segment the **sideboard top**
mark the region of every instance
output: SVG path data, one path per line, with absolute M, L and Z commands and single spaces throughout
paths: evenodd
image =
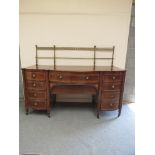
M 96 65 L 95 70 L 93 66 L 56 66 L 55 70 L 54 67 L 55 66 L 49 65 L 37 65 L 39 66 L 34 65 L 32 66 L 30 66 L 24 69 L 28 69 L 43 70 L 49 70 L 64 71 L 76 71 L 74 72 L 79 71 L 125 71 L 125 69 L 123 69 L 113 66 L 111 69 L 111 66 L 97 66 Z

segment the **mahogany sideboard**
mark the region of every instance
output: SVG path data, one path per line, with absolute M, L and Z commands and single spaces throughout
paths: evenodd
M 114 66 L 112 68 L 109 66 L 96 66 L 95 69 L 91 66 L 55 66 L 35 65 L 22 69 L 24 86 L 25 104 L 26 114 L 30 113 L 29 112 L 29 108 L 37 110 L 47 110 L 48 115 L 50 118 L 50 112 L 53 107 L 53 100 L 51 100 L 51 94 L 53 97 L 57 94 L 71 94 L 75 93 L 90 94 L 94 97 L 94 101 L 96 104 L 97 118 L 99 118 L 100 111 L 109 111 L 118 110 L 118 118 L 121 113 L 124 84 L 126 71 L 122 69 L 118 68 Z

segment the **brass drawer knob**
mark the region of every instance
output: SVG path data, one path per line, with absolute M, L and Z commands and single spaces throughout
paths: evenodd
M 59 78 L 60 79 L 64 78 L 60 75 Z
M 36 76 L 36 74 L 33 73 L 32 76 L 34 79 Z
M 111 98 L 114 98 L 114 95 L 111 95 Z
M 116 78 L 115 76 L 112 77 L 114 81 Z
M 34 94 L 35 98 L 37 95 L 35 92 Z
M 87 80 L 90 78 L 87 76 L 86 79 Z
M 115 87 L 113 84 L 112 86 L 113 90 Z
M 36 106 L 39 104 L 36 102 L 33 104 Z
M 33 83 L 33 87 L 36 87 L 36 83 Z
M 110 106 L 112 107 L 113 105 L 111 102 Z

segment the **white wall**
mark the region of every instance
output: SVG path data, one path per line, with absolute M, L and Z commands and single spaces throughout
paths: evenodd
M 94 45 L 102 47 L 107 46 L 116 46 L 115 54 L 115 58 L 114 65 L 123 68 L 125 67 L 125 62 L 129 29 L 130 16 L 131 8 L 131 0 L 80 0 L 20 0 L 20 39 L 21 59 L 21 63 L 22 67 L 27 67 L 27 66 L 35 64 L 35 44 L 42 46 L 53 46 L 54 44 L 58 46 L 94 46 Z M 86 62 L 79 62 L 89 66 L 89 62 L 85 61 Z M 77 55 L 82 55 L 79 51 Z M 98 65 L 103 65 L 100 61 Z M 64 62 L 60 62 L 60 64 L 64 64 Z M 65 66 L 67 63 L 65 60 Z
M 130 18 L 131 10 L 132 0 L 20 0 L 20 44 L 21 66 L 26 67 L 35 64 L 35 44 L 42 46 L 51 46 L 55 45 L 60 46 L 86 46 L 90 47 L 95 45 L 100 47 L 111 46 L 115 45 L 115 58 L 114 65 L 123 68 L 125 68 L 126 55 L 128 39 Z M 78 62 L 76 60 L 76 64 L 85 65 L 90 65 L 90 61 Z M 72 62 L 60 61 L 59 64 L 67 65 L 74 63 Z M 77 51 L 78 56 L 82 56 L 82 52 Z M 98 65 L 104 65 L 104 62 L 99 62 Z M 86 100 L 90 97 L 80 97 Z M 61 53 L 62 55 L 67 54 L 65 53 Z M 64 95 L 63 99 L 66 97 Z

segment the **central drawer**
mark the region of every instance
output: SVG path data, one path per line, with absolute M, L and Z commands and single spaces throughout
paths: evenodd
M 63 72 L 57 71 L 55 72 L 50 72 L 49 75 L 49 80 L 52 82 L 59 82 L 64 83 L 77 84 L 75 83 L 80 84 L 80 83 L 83 84 L 98 83 L 99 81 L 99 73 L 81 72 Z

